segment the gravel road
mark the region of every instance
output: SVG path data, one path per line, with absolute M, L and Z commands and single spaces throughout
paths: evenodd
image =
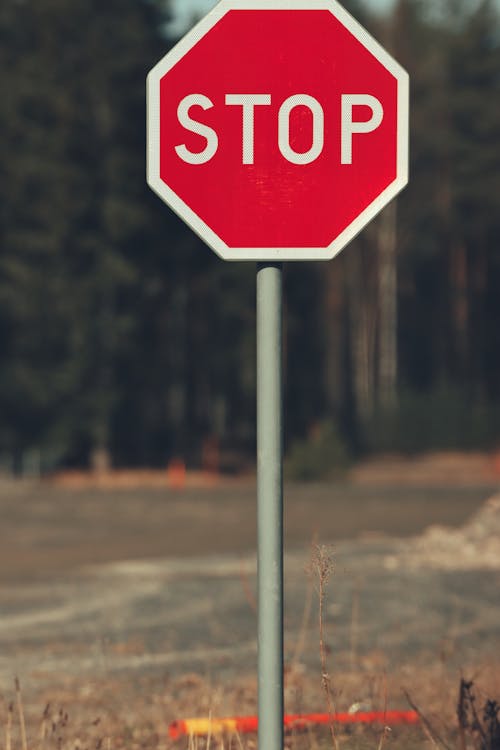
M 77 496 L 32 488 L 1 493 L 2 527 L 2 582 L 0 588 L 0 685 L 17 674 L 34 685 L 55 681 L 60 674 L 95 675 L 196 672 L 208 675 L 256 668 L 255 558 L 249 517 L 251 488 L 229 513 L 229 494 L 164 498 L 152 492 L 118 497 L 109 492 Z M 443 659 L 457 667 L 500 652 L 500 559 L 499 548 L 498 508 L 491 506 L 483 524 L 481 506 L 493 488 L 399 490 L 312 487 L 307 507 L 298 487 L 288 494 L 285 635 L 287 661 L 318 669 L 317 600 L 313 579 L 307 571 L 314 521 L 322 527 L 321 542 L 330 543 L 335 567 L 327 590 L 326 637 L 338 664 L 388 669 L 416 659 L 422 663 Z M 455 530 L 425 528 L 448 522 Z M 85 540 L 93 529 L 92 542 L 85 548 Z M 352 529 L 357 518 L 357 539 Z M 176 541 L 165 546 L 165 537 Z

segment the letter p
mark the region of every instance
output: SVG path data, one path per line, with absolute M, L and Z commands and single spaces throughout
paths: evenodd
M 352 164 L 352 134 L 368 133 L 372 132 L 378 128 L 383 120 L 384 112 L 381 102 L 373 96 L 368 94 L 343 94 L 342 99 L 341 130 L 341 164 Z M 372 113 L 370 119 L 363 121 L 353 121 L 353 108 L 360 105 L 369 107 Z

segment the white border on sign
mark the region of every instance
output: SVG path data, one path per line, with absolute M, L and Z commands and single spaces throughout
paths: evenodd
M 409 75 L 380 44 L 335 0 L 219 0 L 221 1 L 156 64 L 147 77 L 147 182 L 154 192 L 207 244 L 223 259 L 239 261 L 268 261 L 329 260 L 339 253 L 408 183 L 409 82 Z M 397 177 L 328 247 L 316 248 L 287 247 L 283 248 L 240 248 L 228 246 L 160 177 L 160 137 L 159 86 L 161 78 L 179 62 L 190 50 L 230 10 L 326 10 L 332 13 L 374 56 L 398 81 L 397 145 Z

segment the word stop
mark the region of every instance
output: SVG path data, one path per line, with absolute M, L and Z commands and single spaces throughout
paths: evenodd
M 323 108 L 317 99 L 307 94 L 295 94 L 284 101 L 279 110 L 278 117 L 278 148 L 284 158 L 292 164 L 305 165 L 312 163 L 324 152 L 324 127 L 325 117 Z M 341 99 L 341 129 L 340 162 L 343 166 L 352 164 L 352 147 L 353 135 L 373 132 L 381 125 L 384 115 L 382 103 L 371 94 L 342 94 Z M 202 137 L 207 143 L 201 151 L 192 151 L 184 144 L 176 145 L 175 150 L 180 159 L 189 164 L 202 165 L 212 160 L 218 151 L 219 137 L 214 129 L 194 118 L 191 113 L 192 107 L 201 107 L 204 111 L 214 107 L 213 102 L 204 94 L 190 94 L 180 101 L 177 111 L 178 120 L 184 129 Z M 225 94 L 225 106 L 242 107 L 242 162 L 245 166 L 254 164 L 255 141 L 255 107 L 271 106 L 272 94 Z M 297 107 L 306 107 L 312 114 L 312 145 L 305 153 L 294 150 L 290 144 L 290 125 L 291 113 Z M 371 113 L 369 120 L 354 120 L 354 108 L 359 106 L 368 107 Z

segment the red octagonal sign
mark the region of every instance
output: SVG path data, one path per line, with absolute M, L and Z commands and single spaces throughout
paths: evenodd
M 148 184 L 219 256 L 229 260 L 305 260 L 333 258 L 406 184 L 408 167 L 408 76 L 398 63 L 334 0 L 223 0 L 154 67 L 148 77 Z

